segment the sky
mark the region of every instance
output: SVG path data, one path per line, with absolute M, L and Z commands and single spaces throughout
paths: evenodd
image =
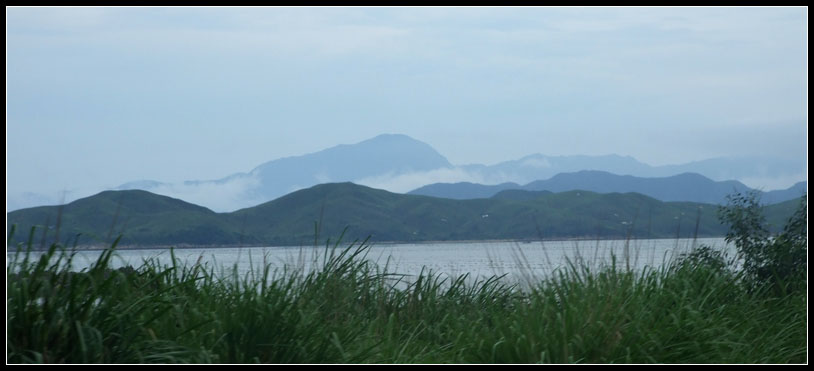
M 239 8 L 9 7 L 6 13 L 6 151 L 7 192 L 50 192 L 88 187 L 111 187 L 141 179 L 174 182 L 222 178 L 274 159 L 310 153 L 340 144 L 356 143 L 384 133 L 404 134 L 431 145 L 453 164 L 493 164 L 537 153 L 548 155 L 624 155 L 651 165 L 677 164 L 719 156 L 767 156 L 796 159 L 807 155 L 807 9 L 803 7 L 614 8 L 522 7 Z

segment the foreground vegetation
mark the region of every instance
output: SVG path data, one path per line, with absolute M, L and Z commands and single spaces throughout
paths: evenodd
M 704 247 L 657 269 L 628 271 L 624 263 L 613 260 L 599 270 L 574 263 L 529 289 L 521 291 L 495 277 L 474 282 L 426 272 L 417 277 L 403 277 L 372 266 L 363 259 L 368 246 L 365 242 L 340 248 L 338 244 L 327 244 L 321 270 L 253 271 L 244 276 L 216 274 L 213 268 L 202 265 L 185 266 L 147 261 L 138 268 L 112 269 L 109 263 L 117 244 L 105 251 L 91 268 L 79 273 L 69 271 L 65 263 L 73 257 L 71 251 L 55 244 L 36 260 L 23 248 L 7 267 L 7 360 L 11 363 L 471 363 L 807 363 L 806 261 L 790 260 L 802 251 L 805 258 L 807 241 L 805 201 L 780 236 L 769 236 L 749 224 L 762 222 L 746 199 L 736 199 L 721 215 L 732 226 L 729 238 L 742 253 L 736 260 Z

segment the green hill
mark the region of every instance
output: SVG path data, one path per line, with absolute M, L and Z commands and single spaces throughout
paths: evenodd
M 699 237 L 723 236 L 727 229 L 718 222 L 715 205 L 685 202 L 664 202 L 636 193 L 617 193 L 601 194 L 583 191 L 572 191 L 560 193 L 513 191 L 488 199 L 456 200 L 414 195 L 403 195 L 348 183 L 319 184 L 263 204 L 229 213 L 220 213 L 175 199 L 142 191 L 108 191 L 62 206 L 59 235 L 61 241 L 71 241 L 79 232 L 81 244 L 105 244 L 118 234 L 123 234 L 122 244 L 147 246 L 168 245 L 311 245 L 315 238 L 315 223 L 319 224 L 319 239 L 337 238 L 347 226 L 346 240 L 361 239 L 371 236 L 373 241 L 428 241 L 559 238 L 657 238 L 692 237 L 697 232 Z M 16 241 L 25 240 L 32 225 L 49 226 L 46 241 L 53 241 L 56 236 L 56 222 L 60 206 L 46 206 L 8 212 L 8 225 L 17 224 Z M 781 227 L 797 206 L 795 200 L 767 207 L 770 224 Z M 35 241 L 40 241 L 43 231 L 41 227 L 35 235 Z
M 800 198 L 790 200 L 770 205 L 764 207 L 764 214 L 766 218 L 766 222 L 772 231 L 776 232 L 782 229 L 786 224 L 790 216 L 796 211 L 800 204 Z
M 180 244 L 213 245 L 233 243 L 240 235 L 230 230 L 222 215 L 205 208 L 176 199 L 138 190 L 107 191 L 61 206 L 46 206 L 19 210 L 8 213 L 8 225 L 17 224 L 16 236 L 18 240 L 27 239 L 31 226 L 37 225 L 40 229 L 35 233 L 36 241 L 40 241 L 44 227 L 48 228 L 47 240 L 51 241 L 58 237 L 62 241 L 72 241 L 77 234 L 81 233 L 80 242 L 87 244 L 107 244 L 119 234 L 123 234 L 121 244 L 136 245 L 159 245 Z M 59 231 L 56 229 L 59 218 Z

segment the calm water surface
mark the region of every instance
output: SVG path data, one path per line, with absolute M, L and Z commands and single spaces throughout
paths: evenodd
M 526 281 L 548 275 L 556 269 L 567 265 L 569 261 L 581 262 L 591 267 L 609 263 L 614 255 L 619 266 L 640 269 L 646 266 L 658 267 L 679 254 L 688 252 L 695 246 L 705 245 L 734 254 L 734 248 L 726 244 L 723 238 L 706 238 L 708 239 L 606 240 L 558 241 L 532 242 L 470 242 L 403 244 L 373 244 L 366 252 L 365 258 L 390 272 L 413 276 L 421 273 L 422 269 L 450 276 L 455 276 L 468 273 L 472 277 L 487 277 L 497 275 L 506 275 L 506 279 L 514 281 Z M 231 272 L 233 267 L 237 267 L 238 273 L 244 275 L 254 269 L 260 272 L 265 264 L 270 264 L 272 268 L 280 270 L 284 267 L 308 270 L 319 265 L 327 251 L 324 247 L 254 247 L 250 248 L 193 248 L 175 249 L 175 256 L 184 263 L 191 265 L 199 262 L 221 274 Z M 137 267 L 146 259 L 156 258 L 162 264 L 169 264 L 171 260 L 169 250 L 148 249 L 127 249 L 118 251 L 112 261 L 113 268 L 129 265 Z M 75 258 L 73 269 L 80 270 L 87 267 L 99 257 L 101 251 L 80 251 Z M 7 263 L 13 257 L 13 253 L 7 253 Z

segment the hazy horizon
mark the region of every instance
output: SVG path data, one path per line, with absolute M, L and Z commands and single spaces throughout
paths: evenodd
M 7 100 L 6 151 L 7 195 L 28 192 L 53 195 L 63 191 L 104 189 L 143 179 L 172 183 L 223 178 L 275 159 L 308 154 L 341 144 L 354 144 L 384 133 L 404 134 L 430 145 L 454 165 L 499 163 L 538 153 L 550 156 L 618 154 L 654 166 L 684 163 L 718 157 L 807 158 L 807 7 L 714 8 L 610 8 L 524 7 L 231 8 L 7 7 Z M 750 186 L 807 180 L 806 173 L 783 179 L 740 180 Z

